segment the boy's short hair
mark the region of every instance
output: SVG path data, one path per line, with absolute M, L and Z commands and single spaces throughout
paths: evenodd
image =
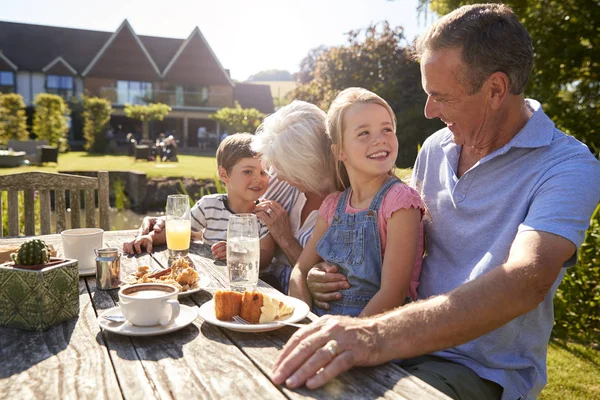
M 220 144 L 216 152 L 217 164 L 219 167 L 223 167 L 227 172 L 229 174 L 234 165 L 242 159 L 245 158 L 253 158 L 256 154 L 251 148 L 251 143 L 254 137 L 251 133 L 236 133 L 225 138 Z

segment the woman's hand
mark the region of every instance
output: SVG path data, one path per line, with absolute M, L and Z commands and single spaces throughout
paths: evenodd
M 289 217 L 285 209 L 277 202 L 269 200 L 263 200 L 255 207 L 254 211 L 258 218 L 265 223 L 274 239 L 278 244 L 281 239 L 289 239 L 291 238 L 295 240 L 289 220 Z
M 214 243 L 211 247 L 212 253 L 216 260 L 224 260 L 226 259 L 227 247 L 227 242 L 225 241 L 221 241 Z
M 317 388 L 332 380 L 341 373 L 355 366 L 372 366 L 387 361 L 382 355 L 385 344 L 380 338 L 378 327 L 374 319 L 363 319 L 326 315 L 315 322 L 297 331 L 284 347 L 273 368 L 272 380 L 276 384 L 285 384 L 291 388 L 297 388 L 305 384 L 310 389 Z
M 334 265 L 330 265 L 325 262 L 321 262 L 313 267 L 308 273 L 307 280 L 308 288 L 312 296 L 314 304 L 318 307 L 323 309 L 328 310 L 329 306 L 328 302 L 341 299 L 342 295 L 338 290 L 347 289 L 350 287 L 345 276 L 339 273 L 338 267 Z

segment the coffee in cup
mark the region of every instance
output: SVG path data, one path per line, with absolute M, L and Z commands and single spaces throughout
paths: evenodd
M 133 325 L 140 326 L 170 325 L 178 317 L 180 310 L 180 305 L 177 299 L 179 291 L 175 286 L 157 283 L 147 283 L 122 287 L 119 291 L 120 306 L 125 319 Z

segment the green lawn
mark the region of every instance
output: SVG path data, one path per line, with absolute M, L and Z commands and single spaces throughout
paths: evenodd
M 71 153 L 59 154 L 59 164 L 49 163 L 44 166 L 25 166 L 14 168 L 0 168 L 0 175 L 32 171 L 58 172 L 63 171 L 96 171 L 100 170 L 117 171 L 127 171 L 134 170 L 146 173 L 148 177 L 180 177 L 204 179 L 209 178 L 213 179 L 218 174 L 215 156 L 178 155 L 179 162 L 139 161 L 134 161 L 133 156 L 119 155 L 89 154 L 85 152 L 69 152 Z M 398 169 L 396 174 L 407 182 L 410 177 L 411 169 Z
M 22 172 L 35 171 L 57 172 L 62 171 L 95 171 L 99 170 L 118 171 L 127 171 L 134 170 L 146 173 L 150 177 L 167 177 L 212 178 L 216 177 L 216 162 L 215 157 L 188 155 L 178 155 L 179 162 L 175 163 L 171 162 L 135 161 L 132 156 L 120 155 L 89 154 L 85 152 L 71 152 L 59 155 L 59 164 L 49 163 L 44 166 L 24 166 L 16 168 L 0 168 L 0 174 L 9 174 Z
M 549 381 L 539 398 L 543 400 L 574 399 L 600 400 L 600 348 L 592 349 L 587 346 L 571 343 L 564 344 L 557 342 L 550 342 L 547 363 Z

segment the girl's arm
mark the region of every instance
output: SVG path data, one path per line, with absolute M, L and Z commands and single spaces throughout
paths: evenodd
M 260 240 L 260 268 L 261 270 L 268 267 L 271 263 L 275 250 L 275 242 L 271 234 L 268 234 Z
M 421 210 L 414 208 L 400 209 L 394 212 L 387 222 L 387 243 L 383 261 L 380 289 L 367 305 L 361 313 L 360 317 L 378 314 L 402 305 L 406 297 L 410 283 L 415 262 L 418 245 L 421 216 Z
M 316 264 L 323 260 L 317 253 L 316 247 L 318 242 L 328 229 L 328 222 L 319 216 L 311 236 L 292 271 L 289 286 L 289 295 L 300 299 L 312 307 L 312 297 L 308 289 L 307 280 L 307 276 L 310 269 Z

